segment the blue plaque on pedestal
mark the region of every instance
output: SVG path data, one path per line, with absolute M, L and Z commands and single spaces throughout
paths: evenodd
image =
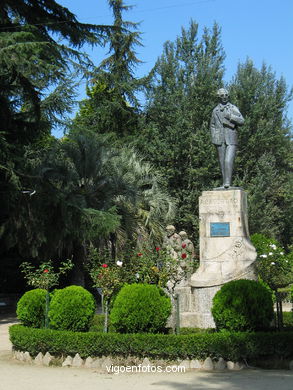
M 225 223 L 220 222 L 216 222 L 214 223 L 210 223 L 210 236 L 213 237 L 230 237 L 230 224 L 229 222 Z

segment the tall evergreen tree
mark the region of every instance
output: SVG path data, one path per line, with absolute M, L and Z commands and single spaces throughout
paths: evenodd
M 160 171 L 165 180 L 165 185 L 170 194 L 178 199 L 178 214 L 175 222 L 178 229 L 184 228 L 197 239 L 198 215 L 198 196 L 202 190 L 213 187 L 219 173 L 217 165 L 215 152 L 209 140 L 209 117 L 215 101 L 215 93 L 222 83 L 224 54 L 221 44 L 219 27 L 215 24 L 212 31 L 205 29 L 201 37 L 199 35 L 198 24 L 191 20 L 188 31 L 182 27 L 182 32 L 175 42 L 165 42 L 163 53 L 155 65 L 152 86 L 148 92 L 148 101 L 141 133 L 136 144 L 146 156 Z
M 290 244 L 293 235 L 292 220 L 292 209 L 293 205 L 292 198 L 293 183 L 292 168 L 292 142 L 291 133 L 292 127 L 286 116 L 286 108 L 293 95 L 293 89 L 289 89 L 283 77 L 278 80 L 272 69 L 264 64 L 259 71 L 250 59 L 243 64 L 240 64 L 236 74 L 230 85 L 231 98 L 239 108 L 245 119 L 245 123 L 239 131 L 239 150 L 237 156 L 235 168 L 235 183 L 248 190 L 250 196 L 249 198 L 250 224 L 252 233 L 260 233 L 277 239 L 286 245 Z
M 93 79 L 90 81 L 94 86 L 87 88 L 88 99 L 84 100 L 81 104 L 80 110 L 75 121 L 80 125 L 82 124 L 96 132 L 101 133 L 112 133 L 118 136 L 117 140 L 121 142 L 124 137 L 133 135 L 136 131 L 138 126 L 138 117 L 140 106 L 136 96 L 137 92 L 142 89 L 146 81 L 146 78 L 139 79 L 135 78 L 134 72 L 141 61 L 136 57 L 135 47 L 141 45 L 140 34 L 137 30 L 139 24 L 123 20 L 123 13 L 129 10 L 131 7 L 124 4 L 124 0 L 108 0 L 109 5 L 112 10 L 114 19 L 113 28 L 109 33 L 107 41 L 109 49 L 109 56 L 105 58 L 95 70 Z
M 32 193 L 35 186 L 35 178 L 30 177 L 24 170 L 25 162 L 25 155 L 30 148 L 36 152 L 39 148 L 43 148 L 50 142 L 50 130 L 58 122 L 62 121 L 64 113 L 71 108 L 73 92 L 72 83 L 69 74 L 88 66 L 89 62 L 86 57 L 78 51 L 84 43 L 94 44 L 99 43 L 109 28 L 79 23 L 71 12 L 53 0 L 40 1 L 30 0 L 5 0 L 1 2 L 0 13 L 0 140 L 1 144 L 0 165 L 0 184 L 1 188 L 0 199 L 1 206 L 0 221 L 1 257 L 8 258 L 6 250 L 14 247 L 16 252 L 20 249 L 14 238 L 15 232 L 26 220 L 20 221 L 26 210 L 30 210 L 32 206 L 28 192 Z
M 72 92 L 67 86 L 68 80 L 67 76 L 71 66 L 76 67 L 88 64 L 86 57 L 81 55 L 76 49 L 81 47 L 82 43 L 98 43 L 105 29 L 99 26 L 80 24 L 71 12 L 54 1 L 37 2 L 32 0 L 30 1 L 4 1 L 0 10 L 1 58 L 0 62 L 1 110 L 1 127 L 10 143 L 22 145 L 28 144 L 37 139 L 42 131 L 46 130 L 55 123 L 45 123 L 56 119 L 55 115 L 61 114 L 70 107 L 69 103 Z M 67 41 L 69 46 L 57 42 L 60 38 Z M 55 91 L 50 94 L 48 90 L 55 87 Z M 62 99 L 59 97 L 62 90 Z
M 152 85 L 148 92 L 148 103 L 145 113 L 142 131 L 136 145 L 160 171 L 165 179 L 165 186 L 172 195 L 178 199 L 178 213 L 176 221 L 178 229 L 183 228 L 194 234 L 194 239 L 197 240 L 198 222 L 198 197 L 203 190 L 217 187 L 221 176 L 215 149 L 211 143 L 209 125 L 212 110 L 216 103 L 216 91 L 222 84 L 224 54 L 221 46 L 219 29 L 216 24 L 211 32 L 205 29 L 202 38 L 198 40 L 198 25 L 192 21 L 189 30 L 182 29 L 182 35 L 174 42 L 166 42 L 163 54 L 156 63 Z M 236 160 L 233 184 L 244 188 L 249 194 L 249 218 L 252 233 L 258 232 L 275 237 L 285 245 L 289 245 L 292 239 L 292 174 L 289 169 L 292 155 L 291 125 L 286 116 L 287 103 L 292 99 L 292 94 L 283 78 L 277 79 L 271 68 L 265 65 L 258 71 L 250 60 L 239 66 L 236 76 L 228 86 L 232 102 L 238 106 L 245 119 L 245 124 L 239 130 L 239 149 Z

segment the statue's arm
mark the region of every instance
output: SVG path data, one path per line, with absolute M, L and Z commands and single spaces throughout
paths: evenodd
M 232 109 L 230 113 L 230 118 L 229 118 L 231 122 L 239 126 L 243 125 L 244 123 L 244 119 L 238 108 L 236 106 L 232 106 Z
M 214 138 L 216 133 L 217 133 L 217 124 L 216 115 L 215 111 L 213 111 L 210 122 L 210 132 L 212 140 L 212 142 Z
M 215 113 L 213 110 L 210 122 L 210 129 L 213 130 L 215 129 L 216 125 L 215 117 Z

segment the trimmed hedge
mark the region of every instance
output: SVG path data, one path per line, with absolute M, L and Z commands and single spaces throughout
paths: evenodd
M 80 286 L 71 285 L 63 289 L 56 290 L 51 300 L 49 313 L 50 323 L 50 328 L 58 330 L 87 331 L 94 316 L 96 307 L 93 295 L 87 290 Z
M 110 315 L 110 321 L 116 331 L 120 333 L 161 333 L 165 327 L 167 320 L 171 313 L 172 307 L 170 297 L 167 296 L 162 289 L 155 285 L 134 283 L 132 284 L 123 286 L 119 292 L 114 302 Z
M 45 322 L 46 293 L 47 295 L 46 289 L 33 289 L 25 292 L 18 302 L 16 311 L 17 317 L 23 325 L 36 328 L 40 328 L 44 326 Z
M 270 292 L 259 282 L 252 280 L 241 279 L 231 281 L 223 285 L 219 291 L 215 295 L 213 299 L 213 305 L 211 310 L 216 326 L 217 330 L 241 331 L 261 331 L 269 329 L 272 320 L 274 315 L 272 297 Z
M 34 357 L 40 352 L 44 353 L 48 352 L 55 356 L 68 355 L 74 356 L 78 352 L 83 359 L 89 356 L 96 357 L 111 355 L 127 357 L 128 356 L 147 357 L 157 359 L 176 360 L 177 358 L 204 359 L 209 356 L 213 358 L 222 357 L 227 360 L 238 361 L 242 359 L 250 360 L 271 358 L 284 359 L 293 358 L 293 332 L 265 333 L 242 333 L 224 332 L 208 334 L 176 335 L 146 334 L 127 334 L 107 333 L 58 331 L 49 329 L 37 329 L 25 327 L 17 324 L 9 328 L 11 342 L 16 350 L 27 351 Z

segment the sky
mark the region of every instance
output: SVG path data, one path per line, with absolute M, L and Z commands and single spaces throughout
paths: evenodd
M 144 47 L 136 47 L 138 58 L 144 62 L 137 67 L 136 76 L 140 77 L 147 74 L 153 67 L 157 59 L 163 53 L 163 44 L 167 41 L 174 41 L 181 33 L 181 27 L 188 29 L 191 18 L 199 24 L 200 33 L 204 27 L 211 28 L 216 21 L 221 29 L 221 41 L 226 54 L 224 79 L 229 82 L 235 74 L 239 63 L 244 63 L 247 58 L 251 59 L 259 70 L 263 63 L 270 65 L 277 78 L 284 77 L 289 88 L 293 87 L 293 52 L 292 48 L 293 36 L 293 0 L 125 0 L 125 5 L 133 5 L 132 9 L 124 13 L 124 20 L 140 23 L 138 30 L 142 33 L 141 38 Z M 113 18 L 107 0 L 57 0 L 57 2 L 70 10 L 80 22 L 95 24 L 112 24 Z M 92 50 L 84 46 L 83 50 L 89 54 L 95 65 L 99 65 L 106 52 L 97 47 Z M 293 122 L 293 102 L 289 103 L 287 115 L 289 119 Z M 85 83 L 79 87 L 79 100 L 85 98 Z M 62 136 L 62 131 L 55 131 L 55 136 Z

